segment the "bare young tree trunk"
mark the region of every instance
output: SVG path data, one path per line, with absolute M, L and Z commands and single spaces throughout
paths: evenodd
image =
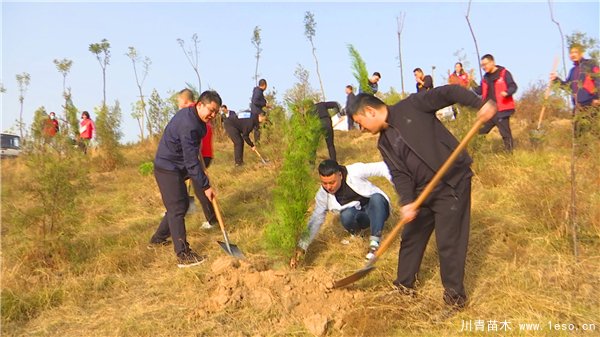
M 476 38 L 469 19 L 471 4 L 471 0 L 469 0 L 468 7 L 468 9 L 465 17 L 469 27 L 472 37 L 473 38 L 476 50 L 478 62 L 479 62 L 481 58 L 480 55 Z M 483 74 L 481 68 L 482 67 L 478 67 L 480 75 L 480 79 L 482 80 L 483 78 Z
M 106 67 L 102 67 L 103 75 L 103 108 L 107 107 L 106 106 Z
M 315 49 L 314 44 L 311 39 L 312 53 L 315 60 L 316 68 L 316 72 L 319 80 L 322 96 L 323 101 L 326 101 L 326 97 L 323 84 L 320 73 L 318 60 L 316 54 L 316 47 Z
M 398 29 L 397 31 L 398 41 L 399 63 L 401 83 L 401 91 L 403 95 L 405 91 L 403 72 L 402 52 L 401 43 L 401 36 L 403 29 L 405 14 L 404 12 L 401 12 L 400 17 L 397 17 L 397 21 Z
M 559 22 L 555 20 L 553 13 L 553 9 L 552 7 L 551 0 L 548 0 L 548 5 L 549 7 L 551 20 L 558 28 L 561 39 L 562 57 L 563 68 L 564 76 L 568 75 L 567 74 L 565 56 L 565 44 L 564 46 L 565 40 L 564 35 L 563 33 Z
M 576 261 L 578 260 L 578 227 L 576 219 L 576 166 L 575 168 L 576 160 L 577 126 L 577 123 L 575 119 L 575 113 L 573 117 L 572 128 L 572 145 L 570 169 L 571 189 L 570 221 L 572 231 L 573 251 Z M 575 107 L 575 111 L 578 109 Z
M 23 129 L 24 126 L 23 121 L 23 105 L 24 99 L 22 96 L 19 98 L 20 104 L 19 125 L 19 130 L 21 142 L 22 141 L 24 140 Z

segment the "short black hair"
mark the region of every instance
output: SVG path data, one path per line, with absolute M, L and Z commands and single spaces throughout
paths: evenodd
M 378 76 L 381 80 L 381 74 L 379 72 L 375 72 L 371 75 L 376 76 Z
M 326 159 L 321 162 L 318 167 L 318 171 L 320 176 L 327 177 L 332 175 L 338 172 L 341 172 L 341 168 L 339 164 L 335 160 L 331 159 Z
M 267 85 L 267 83 L 266 79 L 262 78 L 264 79 L 260 79 L 258 83 L 258 87 L 259 86 Z
M 355 98 L 348 108 L 346 112 L 349 118 L 352 118 L 356 114 L 361 114 L 364 110 L 365 107 L 369 106 L 375 108 L 379 108 L 382 106 L 386 106 L 384 102 L 375 96 L 367 93 L 359 93 Z
M 221 104 L 221 108 L 223 108 L 228 109 L 227 105 L 223 104 L 222 106 Z
M 210 102 L 214 102 L 218 105 L 216 106 L 221 106 L 222 104 L 222 100 L 220 96 L 216 91 L 212 90 L 207 90 L 202 93 L 199 98 L 197 102 L 197 103 L 201 103 L 205 105 L 212 103 Z
M 352 85 L 351 85 L 347 85 L 346 88 L 351 90 L 352 92 L 354 89 Z
M 494 57 L 490 54 L 485 54 L 485 55 L 481 57 L 481 60 L 487 59 L 491 61 L 494 61 Z
M 418 71 L 422 73 L 423 73 L 422 69 L 420 68 L 415 68 L 413 71 L 413 73 Z

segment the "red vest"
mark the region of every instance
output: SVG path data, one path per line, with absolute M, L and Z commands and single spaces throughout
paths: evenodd
M 515 106 L 514 101 L 512 95 L 505 97 L 503 97 L 500 93 L 507 90 L 506 77 L 505 79 L 506 69 L 501 69 L 499 77 L 494 83 L 497 107 L 497 111 L 515 110 Z M 483 101 L 487 101 L 488 89 L 488 85 L 485 79 L 482 82 L 482 97 Z
M 212 133 L 213 135 L 211 123 L 209 121 L 206 125 L 207 130 L 206 135 L 202 138 L 201 143 L 201 156 L 204 157 L 213 158 L 213 154 Z

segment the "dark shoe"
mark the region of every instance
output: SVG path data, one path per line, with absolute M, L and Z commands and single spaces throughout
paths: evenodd
M 412 297 L 416 297 L 416 291 L 414 288 L 403 286 L 405 285 L 398 284 L 395 282 L 394 281 L 394 286 L 395 286 L 401 295 Z
M 206 260 L 206 256 L 201 256 L 191 250 L 189 250 L 178 254 L 178 267 L 181 268 L 185 268 L 194 266 L 198 265 L 202 263 Z
M 149 249 L 154 249 L 160 247 L 167 246 L 171 244 L 171 241 L 167 239 L 160 239 L 156 238 L 153 236 L 150 241 L 148 246 L 146 247 Z
M 444 291 L 444 293 L 443 298 L 445 303 L 449 306 L 455 307 L 460 310 L 462 310 L 466 305 L 466 296 L 460 295 L 453 291 Z
M 446 305 L 437 314 L 433 316 L 432 321 L 436 324 L 441 324 L 445 322 L 449 319 L 453 317 L 457 314 L 462 310 L 462 307 L 460 307 L 453 305 Z

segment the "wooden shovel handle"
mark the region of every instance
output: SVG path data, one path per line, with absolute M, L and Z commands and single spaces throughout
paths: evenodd
M 496 112 L 495 104 L 491 101 L 488 101 L 480 110 L 477 120 L 467 134 L 447 159 L 424 189 L 419 196 L 413 203 L 415 209 L 418 209 L 438 184 L 449 169 L 454 163 L 456 159 L 466 147 L 471 139 L 476 135 L 483 124 L 492 117 Z M 404 218 L 402 218 L 387 236 L 375 253 L 375 256 L 378 258 L 385 252 L 394 241 L 403 225 L 409 222 Z
M 545 113 L 546 107 L 546 101 L 548 98 L 550 94 L 551 90 L 551 82 L 549 82 L 544 94 L 544 100 L 543 105 L 541 109 L 540 114 L 537 125 L 537 129 L 539 130 Z M 554 59 L 553 67 L 552 69 L 552 73 L 556 72 L 556 71 L 558 64 L 558 57 L 557 55 Z
M 221 213 L 220 209 L 217 202 L 216 197 L 213 197 L 211 201 L 212 204 L 221 230 L 223 234 L 226 243 L 229 248 L 229 240 L 227 234 L 225 230 L 224 224 Z

